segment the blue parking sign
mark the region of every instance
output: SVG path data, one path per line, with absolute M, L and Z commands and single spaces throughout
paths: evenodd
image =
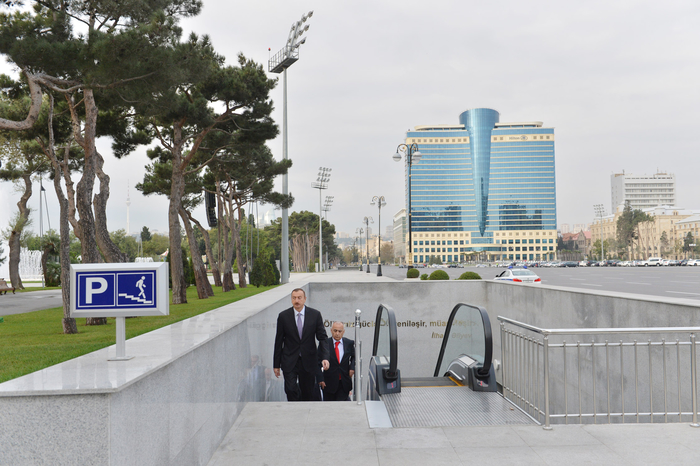
M 169 313 L 168 298 L 167 263 L 139 263 L 137 264 L 87 264 L 71 266 L 71 315 L 77 317 L 165 315 Z

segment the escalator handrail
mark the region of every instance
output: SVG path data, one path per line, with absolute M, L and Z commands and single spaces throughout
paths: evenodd
M 490 370 L 493 352 L 493 346 L 491 326 L 487 312 L 484 308 L 463 303 L 458 303 L 453 309 L 450 315 L 441 347 L 434 375 L 434 377 L 438 377 L 444 354 L 451 330 L 452 325 L 457 311 L 463 306 L 478 310 L 481 316 L 484 330 L 485 353 L 483 366 L 477 370 L 478 375 L 487 376 Z
M 372 356 L 377 356 L 379 337 L 381 322 L 382 309 L 387 311 L 389 331 L 390 355 L 390 366 L 387 375 L 389 378 L 396 377 L 397 371 L 398 342 L 397 333 L 397 327 L 394 309 L 387 305 L 380 304 L 377 310 L 376 318 Z

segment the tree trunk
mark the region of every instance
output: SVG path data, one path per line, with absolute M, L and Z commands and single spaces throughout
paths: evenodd
M 184 177 L 184 172 L 181 165 L 183 137 L 182 136 L 182 125 L 177 122 L 174 126 L 174 141 L 172 153 L 172 166 L 171 191 L 168 214 L 169 222 L 169 253 L 170 271 L 172 279 L 172 304 L 178 304 L 187 303 L 181 247 L 181 236 L 179 218 L 179 210 L 181 206 L 181 199 L 184 193 L 185 186 Z
M 239 287 L 243 288 L 247 287 L 246 275 L 243 263 L 242 251 L 241 244 L 240 232 L 242 228 L 242 211 L 239 205 L 237 209 L 237 226 L 233 232 L 233 240 L 235 244 L 236 253 L 237 261 L 237 265 L 239 280 Z
M 61 179 L 68 177 L 65 181 L 70 195 L 72 195 L 72 185 L 68 163 L 70 152 L 70 143 L 65 148 L 63 163 L 59 162 L 55 153 L 52 120 L 54 103 L 52 95 L 50 101 L 48 131 L 49 129 L 49 146 L 45 149 L 45 153 L 49 159 L 54 169 L 54 186 L 60 207 L 59 226 L 60 234 L 59 257 L 61 268 L 61 282 L 63 313 L 62 325 L 64 334 L 78 334 L 76 320 L 70 316 L 70 230 L 69 221 L 71 205 L 61 189 Z
M 196 286 L 199 299 L 205 299 L 214 295 L 212 287 L 208 280 L 205 266 L 199 253 L 194 232 L 190 223 L 188 214 L 182 206 L 179 210 L 184 225 L 190 249 L 195 278 Z
M 205 242 L 206 254 L 211 267 L 213 277 L 215 286 L 222 286 L 221 276 L 218 262 L 214 256 L 211 244 L 210 236 L 207 230 L 203 228 L 202 224 L 193 217 L 189 211 L 188 216 L 191 221 L 197 225 L 201 232 L 203 236 Z
M 95 217 L 96 238 L 99 248 L 108 263 L 120 263 L 129 262 L 128 255 L 122 252 L 114 242 L 110 239 L 107 223 L 106 207 L 110 192 L 109 187 L 110 178 L 102 169 L 104 160 L 99 152 L 95 152 L 95 164 L 96 174 L 100 182 L 100 192 L 94 195 L 93 205 Z
M 93 90 L 85 89 L 83 93 L 83 100 L 85 107 L 85 125 L 83 137 L 78 140 L 84 151 L 84 165 L 82 177 L 76 188 L 76 207 L 78 211 L 80 228 L 82 233 L 81 243 L 82 263 L 102 263 L 103 259 L 97 247 L 95 221 L 92 209 L 92 201 L 95 178 L 95 158 L 96 150 L 95 141 L 98 110 L 94 100 Z M 106 318 L 86 318 L 86 325 L 101 325 L 106 324 Z M 79 126 L 79 122 L 74 122 L 74 127 Z
M 235 290 L 235 286 L 232 275 L 233 274 L 232 267 L 234 251 L 234 243 L 233 239 L 235 236 L 234 229 L 235 231 L 235 222 L 234 222 L 231 208 L 229 208 L 227 212 L 223 237 L 225 250 L 223 269 L 224 270 L 223 279 L 223 284 L 222 291 L 228 291 Z M 231 238 L 229 238 L 229 231 L 231 231 Z
M 16 222 L 12 227 L 8 240 L 9 246 L 9 270 L 11 285 L 17 289 L 24 289 L 19 272 L 19 268 L 21 247 L 21 235 L 29 220 L 30 209 L 26 206 L 32 194 L 32 186 L 30 174 L 26 174 L 22 176 L 25 187 L 24 192 L 17 204 L 19 211 L 19 215 Z

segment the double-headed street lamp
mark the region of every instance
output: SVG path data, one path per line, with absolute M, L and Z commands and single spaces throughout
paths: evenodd
M 393 156 L 394 161 L 399 162 L 403 156 L 406 160 L 407 180 L 408 228 L 408 250 L 407 262 L 409 269 L 413 264 L 413 245 L 411 239 L 411 235 L 412 225 L 411 221 L 412 217 L 411 208 L 411 168 L 414 163 L 418 163 L 422 155 L 418 149 L 417 145 L 414 143 L 410 145 L 399 144 L 396 152 Z
M 366 272 L 370 274 L 370 263 L 369 254 L 368 239 L 369 223 L 373 223 L 373 221 L 372 217 L 364 217 L 363 222 L 365 225 L 365 237 L 366 235 L 365 242 L 366 252 L 367 268 Z
M 285 46 L 268 61 L 269 71 L 273 73 L 283 73 L 283 159 L 288 160 L 287 117 L 287 68 L 289 67 L 299 59 L 299 47 L 306 42 L 306 37 L 301 37 L 304 32 L 308 31 L 310 25 L 304 23 L 313 15 L 313 10 L 302 16 L 301 20 L 293 23 Z M 280 259 L 281 271 L 281 283 L 285 284 L 289 282 L 289 244 L 288 221 L 288 211 L 286 207 L 282 207 L 281 244 L 281 255 Z M 288 173 L 283 173 L 283 193 L 286 197 L 288 193 Z
M 381 210 L 382 206 L 386 205 L 386 202 L 384 196 L 374 196 L 370 205 L 375 206 L 373 205 L 378 205 L 378 227 L 379 231 L 378 236 L 378 261 L 377 276 L 382 276 L 381 265 Z
M 357 227 L 356 232 L 359 236 L 359 263 L 360 261 L 359 267 L 359 271 L 363 271 L 362 252 L 362 236 L 364 232 L 364 228 L 358 228 Z
M 319 190 L 319 272 L 323 272 L 322 245 L 322 214 L 323 210 L 322 201 L 322 190 L 327 189 L 328 182 L 330 178 L 331 168 L 319 167 L 318 177 L 316 182 L 312 183 L 312 187 Z
M 600 221 L 599 227 L 600 229 L 601 253 L 601 261 L 604 261 L 604 247 L 603 230 L 602 221 L 605 214 L 605 210 L 603 204 L 597 204 L 593 206 L 596 215 L 599 217 Z

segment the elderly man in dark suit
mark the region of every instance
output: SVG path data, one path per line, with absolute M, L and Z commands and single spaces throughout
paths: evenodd
M 330 353 L 329 364 L 329 368 L 322 373 L 318 365 L 317 381 L 323 390 L 323 397 L 324 401 L 346 401 L 353 385 L 352 380 L 355 370 L 355 360 L 354 341 L 344 337 L 345 328 L 343 322 L 334 322 L 331 329 L 332 337 L 320 343 L 319 348 L 319 354 L 324 348 Z
M 291 297 L 293 306 L 278 315 L 273 360 L 273 365 L 275 377 L 280 378 L 280 368 L 284 374 L 285 392 L 289 401 L 309 401 L 313 400 L 316 370 L 319 363 L 319 357 L 325 370 L 329 368 L 329 355 L 327 349 L 317 353 L 316 338 L 320 343 L 327 339 L 322 316 L 319 311 L 305 306 L 306 296 L 303 289 L 298 288 L 292 291 Z

